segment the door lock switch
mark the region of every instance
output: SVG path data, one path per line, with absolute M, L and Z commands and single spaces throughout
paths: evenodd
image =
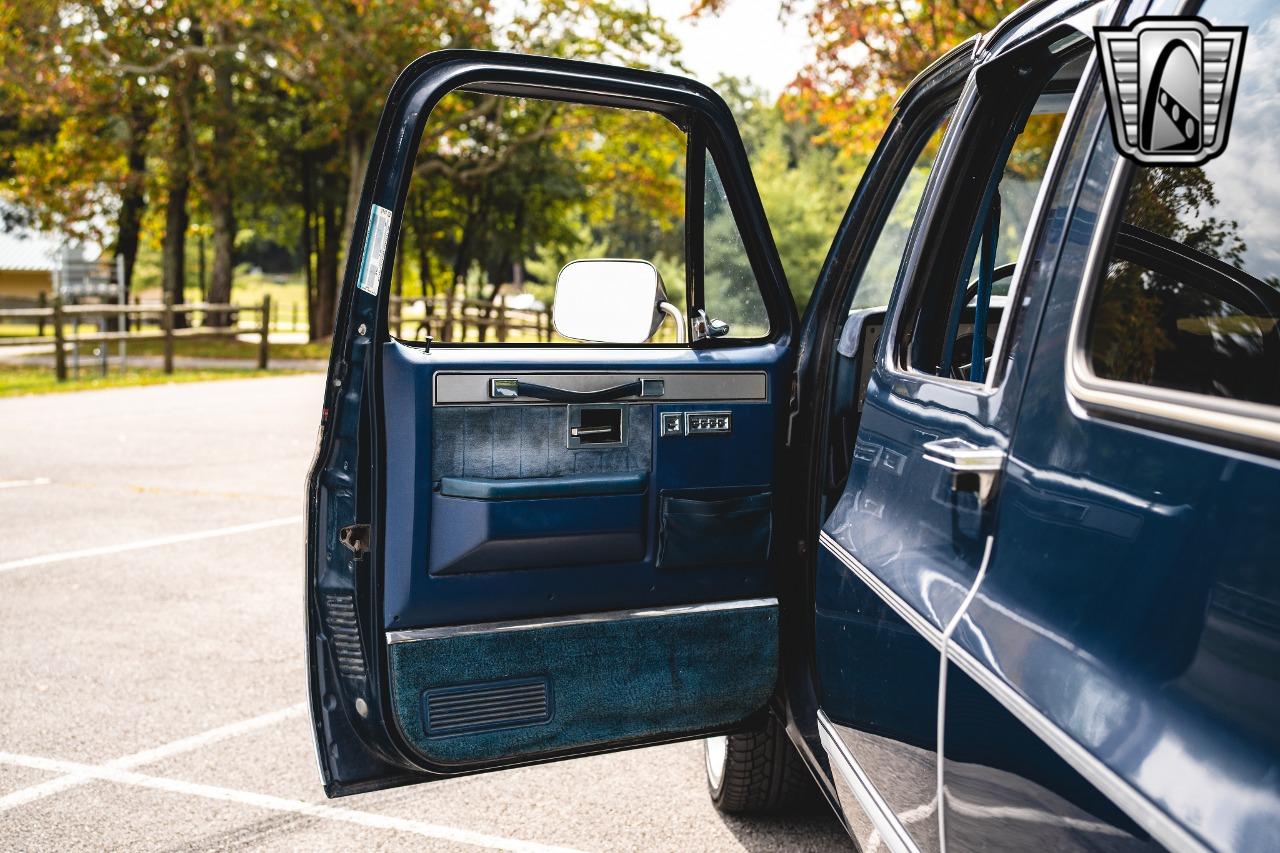
M 681 436 L 685 434 L 685 414 L 681 412 L 665 412 L 661 414 L 660 435 L 664 437 L 669 436 Z

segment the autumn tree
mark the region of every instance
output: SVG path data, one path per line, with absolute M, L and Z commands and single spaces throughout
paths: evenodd
M 889 0 L 779 0 L 779 14 L 803 18 L 814 46 L 814 53 L 784 94 L 781 102 L 790 118 L 813 118 L 823 128 L 818 140 L 834 143 L 846 156 L 868 155 L 878 141 L 897 95 L 928 64 L 969 37 L 989 30 L 1026 0 L 956 0 L 952 2 Z M 730 3 L 748 0 L 693 0 L 693 15 L 714 15 Z

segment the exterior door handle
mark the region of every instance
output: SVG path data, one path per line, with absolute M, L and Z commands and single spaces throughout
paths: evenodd
M 1003 468 L 1007 455 L 1004 450 L 993 447 L 980 447 L 962 438 L 954 437 L 927 442 L 922 448 L 925 460 L 939 465 L 951 472 L 951 487 L 953 492 L 975 492 L 980 505 L 984 505 L 994 491 L 999 475 Z

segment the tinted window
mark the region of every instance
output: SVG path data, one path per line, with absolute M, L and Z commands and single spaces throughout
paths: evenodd
M 1086 347 L 1093 370 L 1101 378 L 1280 406 L 1280 234 L 1274 226 L 1280 216 L 1280 118 L 1272 108 L 1279 80 L 1270 52 L 1259 42 L 1246 48 L 1227 150 L 1202 167 L 1138 167 L 1129 186 L 1120 230 L 1095 297 Z M 1277 29 L 1262 20 L 1233 20 L 1229 23 L 1247 23 L 1260 42 Z

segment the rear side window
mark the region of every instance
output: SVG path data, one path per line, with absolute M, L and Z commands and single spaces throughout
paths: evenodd
M 1129 184 L 1120 227 L 1112 245 L 1104 277 L 1095 290 L 1085 341 L 1088 363 L 1098 378 L 1254 403 L 1280 405 L 1280 237 L 1280 198 L 1271 179 L 1280 169 L 1276 141 L 1280 128 L 1269 107 L 1277 92 L 1271 57 L 1263 50 L 1245 51 L 1229 145 L 1222 155 L 1201 167 L 1137 167 Z

